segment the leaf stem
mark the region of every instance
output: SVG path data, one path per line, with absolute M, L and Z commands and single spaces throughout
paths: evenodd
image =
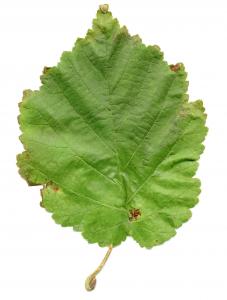
M 91 291 L 95 288 L 96 284 L 96 276 L 100 273 L 107 261 L 112 251 L 113 247 L 111 244 L 108 248 L 108 250 L 105 255 L 103 259 L 100 264 L 94 272 L 88 276 L 85 282 L 85 287 L 87 291 Z

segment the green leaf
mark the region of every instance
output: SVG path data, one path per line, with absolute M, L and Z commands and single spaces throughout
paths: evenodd
M 188 102 L 186 74 L 183 64 L 169 65 L 163 60 L 163 55 L 158 46 L 145 46 L 138 36 L 130 36 L 126 28 L 121 28 L 110 12 L 100 9 L 91 29 L 84 39 L 78 39 L 72 51 L 63 53 L 60 61 L 56 67 L 44 69 L 44 73 L 41 77 L 42 85 L 38 91 L 26 91 L 20 106 L 19 124 L 22 132 L 21 139 L 26 151 L 18 156 L 18 165 L 22 176 L 32 185 L 36 184 L 43 185 L 42 194 L 42 206 L 52 213 L 55 221 L 63 226 L 71 226 L 78 231 L 91 243 L 97 243 L 101 246 L 118 245 L 130 235 L 141 245 L 148 248 L 162 243 L 174 236 L 177 228 L 191 217 L 190 209 L 197 203 L 200 190 L 200 182 L 194 176 L 198 166 L 197 161 L 204 148 L 202 144 L 207 131 L 205 124 L 206 115 L 201 101 Z

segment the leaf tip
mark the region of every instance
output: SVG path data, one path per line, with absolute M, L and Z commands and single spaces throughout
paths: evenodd
M 99 11 L 105 14 L 106 13 L 109 11 L 109 5 L 107 4 L 103 4 L 99 5 Z

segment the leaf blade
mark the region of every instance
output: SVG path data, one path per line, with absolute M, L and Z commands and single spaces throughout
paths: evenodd
M 52 213 L 55 221 L 64 226 L 70 226 L 81 233 L 90 243 L 97 243 L 101 246 L 117 245 L 131 235 L 141 246 L 150 247 L 164 242 L 176 234 L 176 229 L 189 219 L 191 215 L 190 209 L 197 203 L 200 190 L 200 183 L 194 176 L 198 166 L 198 159 L 203 150 L 202 143 L 206 135 L 205 116 L 201 101 L 188 102 L 186 73 L 182 64 L 171 68 L 163 59 L 163 55 L 157 46 L 145 46 L 138 36 L 130 36 L 126 28 L 120 26 L 117 20 L 113 18 L 111 13 L 99 10 L 92 26 L 84 39 L 78 39 L 72 51 L 63 53 L 60 61 L 56 67 L 46 69 L 41 77 L 42 85 L 38 91 L 26 93 L 20 106 L 20 117 L 19 121 L 22 132 L 21 140 L 25 147 L 25 154 L 18 155 L 18 164 L 22 176 L 31 184 L 43 184 L 42 199 L 42 206 Z

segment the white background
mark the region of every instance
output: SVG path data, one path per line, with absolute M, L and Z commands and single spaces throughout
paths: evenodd
M 89 293 L 84 290 L 84 279 L 97 266 L 106 251 L 96 245 L 89 245 L 80 235 L 69 228 L 62 228 L 54 223 L 49 214 L 40 208 L 39 187 L 28 187 L 18 174 L 15 164 L 15 154 L 22 151 L 22 147 L 18 140 L 19 131 L 17 121 L 18 109 L 17 104 L 21 98 L 23 89 L 37 89 L 40 83 L 39 77 L 44 65 L 51 66 L 56 64 L 63 50 L 70 50 L 76 38 L 84 36 L 97 10 L 99 2 L 86 0 L 38 0 L 0 0 L 0 150 L 0 300 L 76 299 L 80 300 L 89 299 L 100 300 L 105 299 L 204 300 L 214 299 L 227 300 L 227 199 L 226 194 L 227 180 L 226 176 L 227 136 L 227 17 L 226 1 L 176 0 L 109 1 L 111 12 L 127 27 L 132 35 L 138 33 L 146 44 L 158 44 L 165 53 L 165 58 L 169 63 L 184 62 L 189 75 L 189 92 L 191 101 L 202 97 L 208 114 L 209 133 L 206 140 L 206 149 L 201 161 L 198 175 L 202 181 L 202 191 L 199 204 L 193 209 L 193 218 L 178 230 L 177 236 L 163 245 L 149 250 L 142 249 L 130 238 L 120 246 L 114 249 L 110 260 L 98 278 L 97 289 L 93 292 Z

